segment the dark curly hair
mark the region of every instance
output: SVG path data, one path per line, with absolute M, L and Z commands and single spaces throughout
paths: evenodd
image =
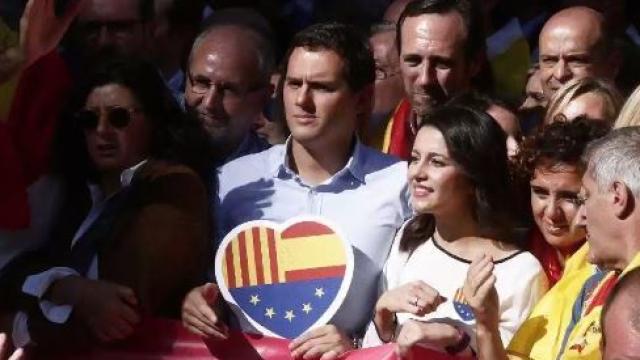
M 539 166 L 551 167 L 560 164 L 572 165 L 583 169 L 581 157 L 588 143 L 603 136 L 611 129 L 607 122 L 590 120 L 583 115 L 570 122 L 555 122 L 543 127 L 523 141 L 518 154 L 514 161 L 515 174 L 520 180 L 528 182 L 533 176 L 535 169 Z
M 208 141 L 207 136 L 200 124 L 186 117 L 160 75 L 156 67 L 145 61 L 133 58 L 118 57 L 103 61 L 86 74 L 72 96 L 63 113 L 54 140 L 54 171 L 68 180 L 81 181 L 96 181 L 98 174 L 88 155 L 83 128 L 75 119 L 74 114 L 85 106 L 88 96 L 95 88 L 109 84 L 122 85 L 132 92 L 150 123 L 152 128 L 150 157 L 185 164 L 205 178 L 210 161 Z
M 421 127 L 432 127 L 438 130 L 444 138 L 450 156 L 475 188 L 475 201 L 472 206 L 475 219 L 478 223 L 482 235 L 501 241 L 512 242 L 512 211 L 505 134 L 498 124 L 486 113 L 461 105 L 444 105 L 422 119 Z M 432 214 L 418 214 L 406 224 L 400 243 L 400 251 L 410 252 L 429 239 L 435 231 L 435 220 Z

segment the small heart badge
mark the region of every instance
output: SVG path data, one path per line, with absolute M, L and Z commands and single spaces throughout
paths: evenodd
M 264 335 L 292 339 L 312 328 L 327 324 L 340 307 L 350 286 L 353 273 L 354 255 L 350 244 L 335 225 L 323 218 L 304 216 L 291 219 L 282 224 L 264 220 L 251 221 L 237 226 L 224 238 L 217 252 L 215 260 L 216 279 L 222 295 L 232 308 L 236 316 L 247 321 Z

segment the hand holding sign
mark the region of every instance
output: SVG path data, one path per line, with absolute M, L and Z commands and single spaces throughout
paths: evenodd
M 205 337 L 220 339 L 227 339 L 228 335 L 228 329 L 222 320 L 220 306 L 217 306 L 217 301 L 219 297 L 219 290 L 216 284 L 208 283 L 204 285 L 193 289 L 186 297 L 183 303 L 182 310 L 182 318 L 184 326 L 193 333 Z

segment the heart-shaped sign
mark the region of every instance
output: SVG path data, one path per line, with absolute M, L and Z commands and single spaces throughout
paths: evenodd
M 293 339 L 309 329 L 326 324 L 340 307 L 347 293 L 352 279 L 354 258 L 351 246 L 336 226 L 322 218 L 305 216 L 293 218 L 282 224 L 264 220 L 251 221 L 238 226 L 225 236 L 217 252 L 215 260 L 216 280 L 223 296 L 241 322 L 244 318 L 263 335 Z

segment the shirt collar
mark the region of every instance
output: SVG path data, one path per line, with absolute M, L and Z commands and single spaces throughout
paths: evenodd
M 365 178 L 364 163 L 366 159 L 366 154 L 359 139 L 356 137 L 351 156 L 344 167 L 330 178 L 333 179 L 347 173 L 364 184 Z M 271 171 L 273 176 L 281 178 L 288 176 L 296 176 L 295 172 L 289 167 L 289 160 L 291 144 L 291 136 L 289 136 L 281 150 L 273 160 Z
M 120 181 L 123 188 L 130 186 L 132 182 L 136 172 L 147 162 L 147 158 L 133 166 L 122 171 L 120 175 Z M 105 200 L 104 194 L 97 183 L 89 183 L 88 185 L 92 202 L 95 204 L 99 203 Z
M 120 176 L 120 179 L 122 187 L 128 187 L 131 183 L 135 174 L 139 168 L 147 162 L 147 160 L 146 159 L 127 169 L 123 170 L 123 171 Z
M 254 131 L 250 131 L 244 138 L 238 146 L 224 161 L 225 164 L 240 157 L 253 153 L 262 151 L 269 148 L 269 144 L 264 140 L 259 137 Z

